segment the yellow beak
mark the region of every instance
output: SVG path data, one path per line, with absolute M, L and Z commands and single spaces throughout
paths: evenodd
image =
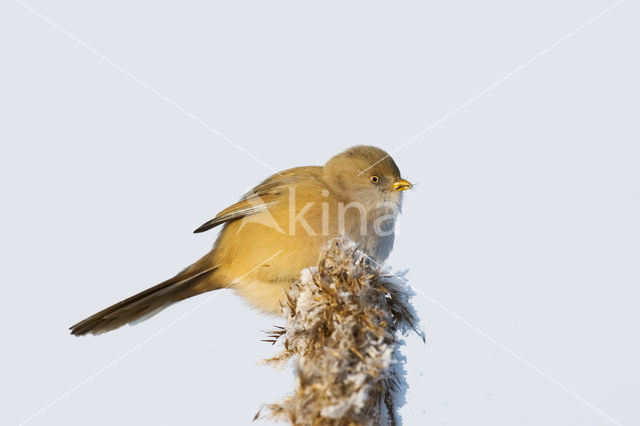
M 401 179 L 396 182 L 392 186 L 394 190 L 398 191 L 402 191 L 407 190 L 412 188 L 413 186 L 410 182 L 404 179 Z

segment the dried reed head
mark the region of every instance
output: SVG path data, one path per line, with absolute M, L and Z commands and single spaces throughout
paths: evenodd
M 398 350 L 404 342 L 399 336 L 413 330 L 424 338 L 415 313 L 409 302 L 412 293 L 404 278 L 390 274 L 357 249 L 356 245 L 344 237 L 331 242 L 317 267 L 303 271 L 301 279 L 289 289 L 283 311 L 287 324 L 270 332 L 268 342 L 282 341 L 283 349 L 278 355 L 264 361 L 281 368 L 289 359 L 294 359 L 297 382 L 295 393 L 285 398 L 281 402 L 267 405 L 267 418 L 288 421 L 294 425 L 344 425 L 399 424 L 398 407 L 403 404 L 406 385 L 404 378 L 404 358 Z

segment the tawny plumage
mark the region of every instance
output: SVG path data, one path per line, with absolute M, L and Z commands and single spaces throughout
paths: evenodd
M 279 314 L 284 289 L 298 278 L 302 269 L 316 265 L 321 252 L 329 240 L 343 233 L 358 243 L 361 249 L 380 262 L 387 258 L 393 245 L 395 219 L 400 210 L 402 190 L 411 188 L 411 184 L 400 177 L 400 171 L 391 157 L 381 149 L 369 146 L 355 146 L 332 158 L 323 166 L 300 167 L 286 170 L 271 176 L 242 197 L 240 201 L 223 210 L 213 219 L 200 226 L 195 232 L 204 232 L 219 225 L 223 227 L 211 251 L 174 277 L 103 310 L 71 327 L 71 333 L 76 335 L 97 334 L 112 330 L 128 323 L 139 321 L 180 300 L 216 289 L 231 288 L 255 307 L 267 313 Z

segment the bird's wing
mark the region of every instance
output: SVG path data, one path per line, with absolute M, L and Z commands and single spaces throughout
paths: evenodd
M 244 217 L 250 215 L 268 210 L 269 206 L 278 202 L 277 197 L 269 194 L 262 196 L 254 196 L 245 198 L 223 210 L 215 217 L 202 225 L 193 232 L 198 233 L 206 231 L 218 225 Z
M 270 206 L 280 202 L 284 194 L 288 194 L 286 190 L 290 187 L 306 181 L 316 181 L 321 180 L 322 172 L 320 167 L 299 167 L 286 170 L 271 176 L 242 196 L 241 200 L 218 213 L 214 218 L 208 221 L 195 230 L 194 233 L 198 233 L 206 231 L 221 224 L 254 214 L 268 210 Z

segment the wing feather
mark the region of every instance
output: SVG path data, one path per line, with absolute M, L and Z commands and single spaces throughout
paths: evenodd
M 243 217 L 266 211 L 273 205 L 281 201 L 283 194 L 287 193 L 287 188 L 301 182 L 310 180 L 317 181 L 322 179 L 322 168 L 317 166 L 301 167 L 286 170 L 271 176 L 242 196 L 241 200 L 218 213 L 214 218 L 208 221 L 196 229 L 193 233 L 200 233 L 206 231 L 224 223 L 239 219 Z

